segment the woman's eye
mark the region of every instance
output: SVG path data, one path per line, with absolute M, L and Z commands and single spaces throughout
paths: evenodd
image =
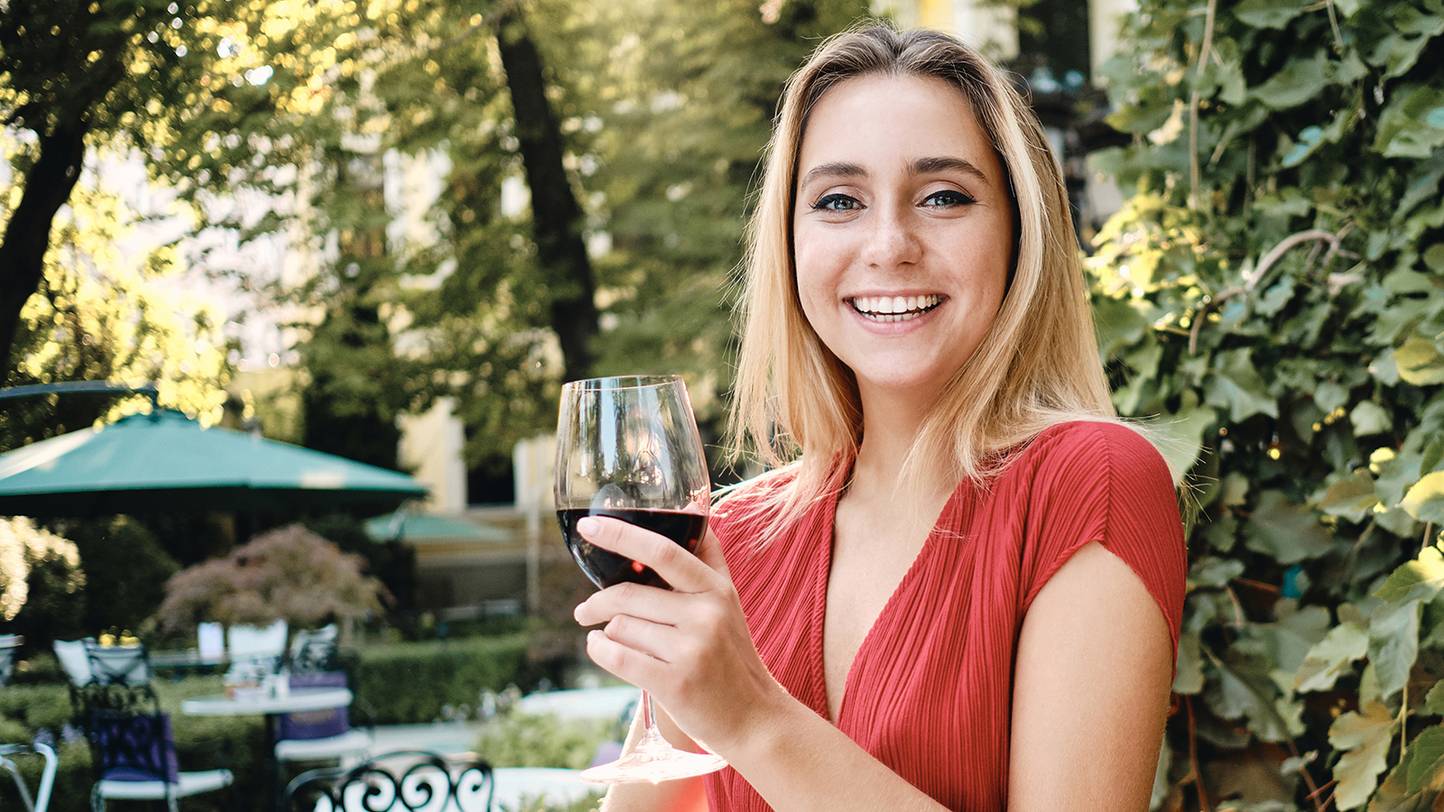
M 856 199 L 844 194 L 835 193 L 823 196 L 812 205 L 813 210 L 836 211 L 849 211 L 861 208 L 861 204 Z
M 924 205 L 931 207 L 948 207 L 972 204 L 976 202 L 974 198 L 964 193 L 954 190 L 942 190 L 929 195 L 924 201 Z

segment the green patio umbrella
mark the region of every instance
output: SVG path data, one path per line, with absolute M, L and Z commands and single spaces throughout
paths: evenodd
M 405 500 L 425 496 L 426 488 L 405 474 L 245 433 L 217 427 L 205 428 L 176 410 L 161 409 L 130 416 L 108 425 L 51 438 L 0 455 L 0 515 L 75 517 L 122 513 L 228 511 L 262 514 L 351 507 L 393 509 Z

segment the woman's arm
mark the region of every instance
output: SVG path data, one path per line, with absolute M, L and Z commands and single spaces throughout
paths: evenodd
M 1016 656 L 1009 769 L 1009 809 L 1022 812 L 1037 810 L 1147 810 L 1167 711 L 1173 661 L 1169 631 L 1163 615 L 1137 575 L 1123 561 L 1095 542 L 1078 550 L 1041 589 L 1025 617 Z
M 588 633 L 587 653 L 603 669 L 652 693 L 683 733 L 725 758 L 775 810 L 887 809 L 902 812 L 943 809 L 937 803 L 887 768 L 827 721 L 789 695 L 770 675 L 756 651 L 715 538 L 709 534 L 694 557 L 668 539 L 616 520 L 583 520 L 578 529 L 589 541 L 650 567 L 674 587 L 674 592 L 629 583 L 602 590 L 577 607 L 575 616 L 582 625 L 606 624 L 605 629 Z M 666 800 L 643 791 L 618 792 L 608 798 L 607 812 L 667 809 Z

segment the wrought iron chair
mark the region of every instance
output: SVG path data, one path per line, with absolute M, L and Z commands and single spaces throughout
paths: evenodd
M 83 642 L 92 681 L 103 685 L 113 684 L 136 685 L 149 683 L 152 675 L 148 652 L 144 645 L 120 646 L 102 646 L 90 639 Z
M 300 812 L 431 812 L 436 809 L 451 812 L 487 812 L 491 810 L 495 787 L 492 767 L 481 759 L 448 757 L 434 752 L 407 750 L 378 755 L 350 769 L 325 768 L 304 772 L 290 782 L 284 792 L 285 809 Z
M 96 779 L 91 795 L 91 807 L 96 812 L 103 812 L 107 800 L 164 800 L 171 812 L 176 812 L 178 799 L 225 788 L 233 782 L 230 770 L 184 771 L 179 770 L 169 716 L 160 712 L 158 699 L 149 684 L 94 683 L 72 688 L 72 698 L 79 722 L 89 742 Z
M 47 812 L 58 763 L 54 750 L 46 744 L 38 742 L 30 745 L 20 744 L 0 744 L 0 768 L 10 773 L 21 801 L 27 812 Z M 33 798 L 27 787 L 18 767 L 12 759 L 16 756 L 33 754 L 44 760 L 37 788 Z

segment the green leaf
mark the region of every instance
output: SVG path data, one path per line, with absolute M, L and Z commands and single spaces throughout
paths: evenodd
M 1362 521 L 1370 515 L 1378 502 L 1373 477 L 1366 472 L 1359 471 L 1332 484 L 1327 490 L 1318 504 L 1319 509 L 1329 515 L 1339 516 L 1354 521 Z
M 1373 148 L 1387 157 L 1427 158 L 1433 150 L 1444 144 L 1444 88 L 1425 84 L 1410 84 L 1396 90 L 1380 117 Z
M 1219 353 L 1216 372 L 1205 382 L 1205 399 L 1207 403 L 1228 410 L 1229 420 L 1233 422 L 1241 421 L 1256 414 L 1262 414 L 1278 418 L 1277 402 L 1268 392 L 1265 384 L 1252 364 L 1249 349 L 1242 348 L 1235 350 Z
M 1321 556 L 1332 548 L 1330 533 L 1320 525 L 1314 513 L 1308 509 L 1290 502 L 1282 492 L 1275 490 L 1261 492 L 1258 505 L 1251 514 L 1246 527 L 1245 543 L 1248 548 L 1267 555 L 1282 564 L 1292 564 Z
M 1263 83 L 1253 88 L 1251 96 L 1270 109 L 1281 110 L 1299 106 L 1318 95 L 1328 83 L 1327 70 L 1328 61 L 1324 51 L 1318 50 L 1310 57 L 1301 57 L 1290 60 L 1285 67 Z
M 1189 589 L 1200 588 L 1222 588 L 1231 580 L 1241 575 L 1244 569 L 1243 563 L 1235 559 L 1226 559 L 1213 556 L 1202 556 L 1190 568 L 1188 579 Z
M 1356 437 L 1361 437 L 1388 432 L 1392 427 L 1392 420 L 1388 413 L 1380 406 L 1372 401 L 1362 401 L 1351 411 L 1349 417 Z
M 1380 698 L 1388 700 L 1402 689 L 1417 658 L 1419 641 L 1420 605 L 1418 601 L 1410 601 L 1399 605 L 1380 604 L 1371 615 L 1369 633 L 1370 640 L 1369 653 L 1370 661 L 1375 670 Z
M 1399 505 L 1414 518 L 1420 521 L 1432 522 L 1438 525 L 1444 525 L 1444 471 L 1435 471 L 1424 476 L 1408 490 Z
M 1338 783 L 1335 795 L 1336 806 L 1341 810 L 1355 809 L 1365 805 L 1376 786 L 1378 774 L 1385 768 L 1393 728 L 1394 718 L 1383 704 L 1375 702 L 1363 706 L 1362 713 L 1351 711 L 1340 715 L 1329 728 L 1329 741 L 1337 749 L 1346 751 L 1333 768 L 1333 776 Z
M 1290 734 L 1286 721 L 1270 700 L 1277 689 L 1257 665 L 1232 666 L 1216 661 L 1217 689 L 1209 693 L 1210 707 L 1224 719 L 1246 718 L 1249 730 L 1262 741 L 1277 742 L 1285 740 Z
M 1175 413 L 1160 419 L 1156 425 L 1161 429 L 1166 439 L 1161 445 L 1163 454 L 1176 485 L 1182 482 L 1184 477 L 1194 465 L 1204 447 L 1203 440 L 1206 432 L 1217 424 L 1217 412 L 1206 406 L 1186 406 Z M 1196 402 L 1196 398 L 1191 390 L 1185 394 L 1185 402 Z
M 1408 765 L 1406 769 L 1406 790 L 1411 793 L 1417 792 L 1424 787 L 1426 781 L 1437 772 L 1444 757 L 1444 726 L 1435 726 L 1426 729 L 1416 736 L 1408 745 Z
M 1313 394 L 1314 401 L 1323 412 L 1327 413 L 1346 404 L 1350 393 L 1347 388 L 1337 383 L 1330 381 L 1326 381 L 1319 384 Z
M 1414 600 L 1431 601 L 1444 587 L 1444 555 L 1435 547 L 1425 547 L 1416 559 L 1409 561 L 1395 569 L 1374 594 L 1380 598 L 1391 603 L 1399 604 Z
M 1352 671 L 1353 662 L 1366 655 L 1368 647 L 1368 633 L 1362 625 L 1352 622 L 1344 622 L 1328 631 L 1325 637 L 1311 648 L 1296 673 L 1294 683 L 1296 690 L 1302 692 L 1328 690 L 1332 688 L 1339 677 Z
M 1444 680 L 1440 680 L 1434 684 L 1427 693 L 1425 699 L 1425 712 L 1436 715 L 1444 715 Z
M 1416 334 L 1409 337 L 1404 344 L 1395 350 L 1395 361 L 1397 365 L 1399 377 L 1406 382 L 1416 385 L 1428 385 L 1444 383 L 1444 354 L 1440 353 L 1434 343 Z
M 1235 16 L 1252 27 L 1270 29 L 1282 29 L 1293 19 L 1303 12 L 1303 3 L 1292 0 L 1244 0 L 1233 8 Z
M 1319 606 L 1308 606 L 1294 611 L 1281 608 L 1279 619 L 1273 623 L 1255 624 L 1253 629 L 1262 650 L 1269 658 L 1273 666 L 1291 675 L 1301 666 L 1307 655 L 1324 637 L 1329 627 L 1330 617 L 1328 610 Z M 1280 607 L 1289 607 L 1293 601 L 1286 600 L 1279 603 Z
M 1199 693 L 1204 686 L 1203 660 L 1201 655 L 1199 638 L 1195 634 L 1187 633 L 1180 636 L 1176 672 L 1172 688 L 1173 692 L 1182 695 L 1193 695 Z

